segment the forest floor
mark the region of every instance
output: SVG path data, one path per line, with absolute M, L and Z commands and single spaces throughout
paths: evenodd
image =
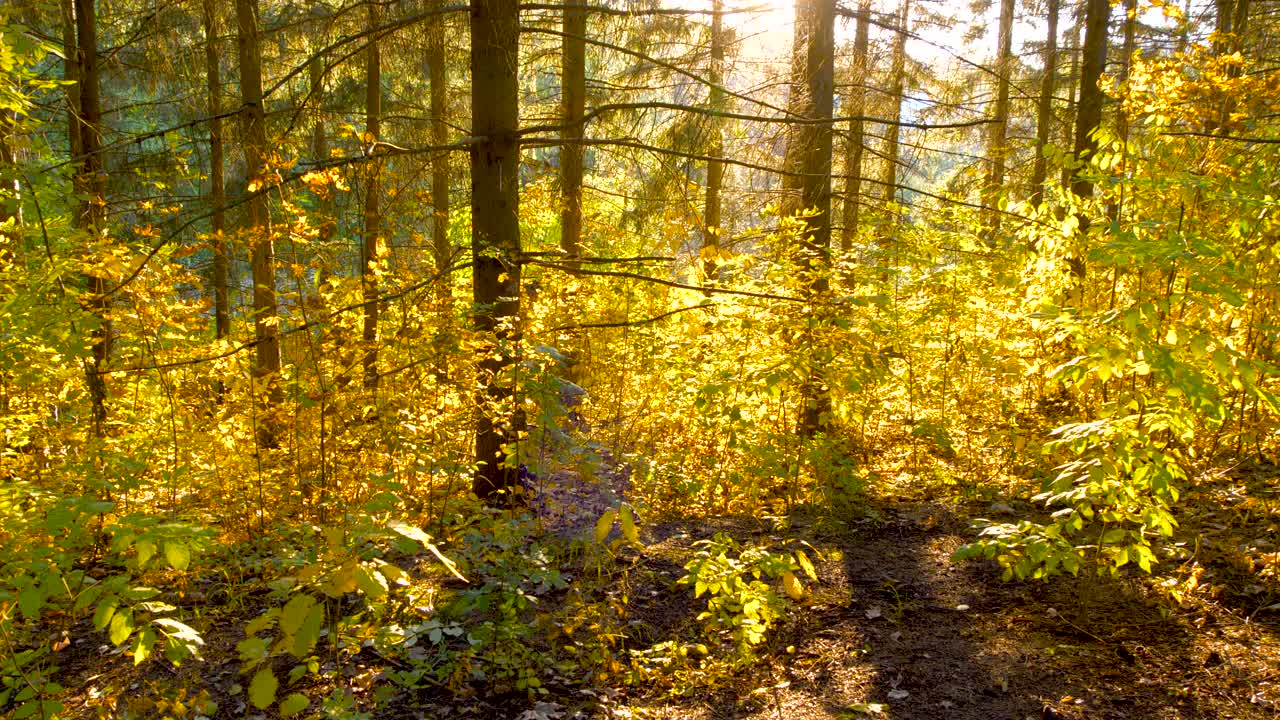
M 701 628 L 696 617 L 706 604 L 676 582 L 698 541 L 722 531 L 742 541 L 803 540 L 824 554 L 809 594 L 773 631 L 751 666 L 675 694 L 670 686 L 554 686 L 537 704 L 520 695 L 455 697 L 398 692 L 383 679 L 390 665 L 363 651 L 333 674 L 356 692 L 361 713 L 299 717 L 442 718 L 513 718 L 543 720 L 602 717 L 713 720 L 733 718 L 786 719 L 1062 719 L 1280 718 L 1280 586 L 1256 558 L 1276 558 L 1277 486 L 1273 471 L 1251 479 L 1229 478 L 1192 496 L 1180 535 L 1192 539 L 1197 581 L 1180 605 L 1155 591 L 1160 580 L 1141 576 L 1058 578 L 1045 582 L 1002 582 L 993 564 L 953 562 L 954 549 L 973 538 L 970 520 L 993 509 L 989 501 L 937 500 L 909 487 L 866 502 L 844 519 L 799 509 L 782 518 L 665 519 L 644 527 L 644 550 L 622 558 L 630 600 L 625 613 L 633 642 L 697 641 Z M 236 647 L 243 625 L 272 603 L 264 587 L 256 591 L 205 598 L 205 659 L 175 669 L 156 662 L 134 668 L 127 655 L 82 639 L 61 652 L 58 681 L 71 690 L 67 706 L 73 717 L 104 717 L 106 695 L 164 697 L 133 717 L 255 717 L 245 703 Z M 593 516 L 610 500 L 600 499 L 569 525 Z M 572 573 L 580 560 L 566 554 L 563 569 Z

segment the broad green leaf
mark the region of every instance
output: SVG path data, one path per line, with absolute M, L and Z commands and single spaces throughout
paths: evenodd
M 298 693 L 292 693 L 279 703 L 279 711 L 282 717 L 290 717 L 303 711 L 309 706 L 310 702 L 306 697 Z
M 44 595 L 40 590 L 38 586 L 32 585 L 19 592 L 18 601 L 19 607 L 24 618 L 31 620 L 38 618 L 45 601 Z
M 278 686 L 278 681 L 269 667 L 262 667 L 252 678 L 248 691 L 249 700 L 256 708 L 264 710 L 274 702 Z
M 148 625 L 141 630 L 136 637 L 133 655 L 134 666 L 138 665 L 145 661 L 150 655 L 156 639 L 156 633 L 154 628 Z
M 108 632 L 108 636 L 113 645 L 119 646 L 125 642 L 132 633 L 134 629 L 132 610 L 126 608 L 117 612 L 111 619 Z
M 319 639 L 324 619 L 324 605 L 314 604 L 310 608 L 304 621 L 293 638 L 292 645 L 289 649 L 290 654 L 301 660 L 311 653 Z
M 166 541 L 164 544 L 164 554 L 167 562 L 173 569 L 184 573 L 189 567 L 191 556 L 191 552 L 190 548 L 187 544 L 176 541 Z
M 379 600 L 387 594 L 388 588 L 386 579 L 374 569 L 364 564 L 360 564 L 355 569 L 355 577 L 358 588 L 371 600 Z
M 93 620 L 94 627 L 98 630 L 105 630 L 112 619 L 119 605 L 119 598 L 113 595 L 109 595 L 101 600 L 95 609 Z
M 308 594 L 300 593 L 289 600 L 280 612 L 280 619 L 279 626 L 282 634 L 288 637 L 294 637 L 305 622 L 311 610 L 316 604 L 315 598 Z
M 139 569 L 145 568 L 146 565 L 155 554 L 156 550 L 156 545 L 155 541 L 149 538 L 141 538 L 136 542 L 137 562 Z

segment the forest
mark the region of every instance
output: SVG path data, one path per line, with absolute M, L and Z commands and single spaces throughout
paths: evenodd
M 0 718 L 462 718 L 1057 719 L 1280 719 L 1280 4 L 1255 0 L 188 0 L 8 0 L 0 9 Z

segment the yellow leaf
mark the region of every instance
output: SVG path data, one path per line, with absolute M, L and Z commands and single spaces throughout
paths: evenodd
M 619 511 L 619 519 L 623 536 L 628 542 L 637 545 L 640 543 L 636 526 L 631 508 L 627 505 L 622 505 Z
M 804 596 L 804 589 L 801 583 L 792 572 L 788 571 L 782 575 L 783 587 L 787 595 L 794 600 L 801 600 Z
M 607 537 L 612 528 L 618 511 L 610 508 L 601 515 L 596 524 L 594 538 L 597 543 L 603 543 Z
M 796 553 L 796 559 L 798 563 L 810 579 L 816 581 L 818 577 L 814 566 L 803 550 L 798 550 Z

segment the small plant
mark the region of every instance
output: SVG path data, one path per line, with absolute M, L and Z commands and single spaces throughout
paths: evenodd
M 804 597 L 805 589 L 795 573 L 802 570 L 810 579 L 817 580 L 816 570 L 802 549 L 793 553 L 772 551 L 762 546 L 743 547 L 727 534 L 719 533 L 711 539 L 699 541 L 701 548 L 692 560 L 684 566 L 687 573 L 678 583 L 693 587 L 696 599 L 708 595 L 707 609 L 698 616 L 710 637 L 729 637 L 733 644 L 736 660 L 745 662 L 753 658 L 754 648 L 763 642 L 767 633 L 784 614 L 789 600 L 798 601 Z M 767 580 L 781 580 L 784 594 L 780 595 Z

